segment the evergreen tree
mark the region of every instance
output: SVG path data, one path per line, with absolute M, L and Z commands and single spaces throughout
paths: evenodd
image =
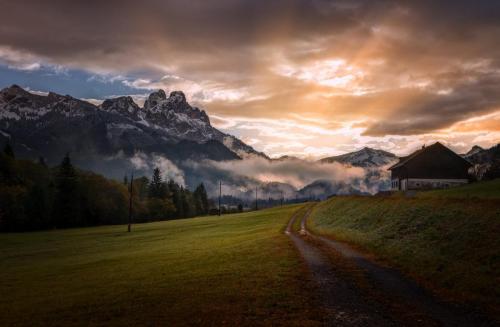
M 179 185 L 172 180 L 169 180 L 168 184 L 168 188 L 170 192 L 173 204 L 176 209 L 174 217 L 179 218 L 184 217 L 184 208 L 182 205 L 181 193 L 181 189 Z
M 9 142 L 7 142 L 4 148 L 4 154 L 12 158 L 15 158 L 15 155 L 12 147 Z
M 167 194 L 166 190 L 166 186 L 163 182 L 161 175 L 161 172 L 159 168 L 154 168 L 152 179 L 149 185 L 149 197 L 152 198 L 161 198 L 159 199 L 165 198 Z
M 80 217 L 80 211 L 77 174 L 70 160 L 69 154 L 67 154 L 59 167 L 56 178 L 56 197 L 54 205 L 55 209 L 55 219 L 56 227 L 66 227 L 77 226 L 81 224 Z
M 182 208 L 181 210 L 182 212 L 182 218 L 190 217 L 193 215 L 192 210 L 189 191 L 188 192 L 185 188 L 181 187 L 180 190 L 180 204 Z
M 208 213 L 209 207 L 209 202 L 206 190 L 203 183 L 201 183 L 195 190 L 193 194 L 194 202 L 196 210 L 196 214 L 199 215 L 205 215 Z
M 124 175 L 123 182 L 124 185 L 127 186 L 128 186 L 128 176 L 126 175 Z

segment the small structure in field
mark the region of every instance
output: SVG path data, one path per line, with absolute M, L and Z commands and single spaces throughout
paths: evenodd
M 446 188 L 460 185 L 468 183 L 469 177 L 468 171 L 471 166 L 469 162 L 442 144 L 438 142 L 430 146 L 425 146 L 408 156 L 400 158 L 399 162 L 389 168 L 391 172 L 391 190 L 412 190 Z

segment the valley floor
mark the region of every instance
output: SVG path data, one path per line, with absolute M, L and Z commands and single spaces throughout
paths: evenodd
M 282 232 L 290 217 L 300 206 L 288 206 L 262 211 L 217 217 L 208 217 L 135 225 L 131 233 L 126 233 L 126 225 L 15 234 L 0 234 L 0 326 L 22 325 L 26 326 L 47 325 L 154 325 L 173 326 L 196 325 L 270 325 L 319 326 L 321 314 L 314 301 L 314 296 L 303 282 L 304 267 L 289 238 Z
M 438 296 L 419 285 L 440 287 L 455 295 L 458 289 L 468 299 L 494 306 L 498 289 L 495 279 L 498 260 L 498 208 L 496 199 L 478 199 L 475 204 L 451 198 L 425 198 L 408 199 L 396 196 L 392 198 L 364 197 L 339 197 L 317 204 L 295 205 L 239 214 L 134 225 L 131 233 L 126 233 L 126 225 L 17 234 L 0 234 L 0 326 L 23 325 L 157 325 L 180 326 L 188 325 L 358 326 L 494 326 L 492 319 L 459 298 Z M 377 258 L 367 255 L 365 251 L 376 254 Z M 418 285 L 409 275 L 418 278 Z

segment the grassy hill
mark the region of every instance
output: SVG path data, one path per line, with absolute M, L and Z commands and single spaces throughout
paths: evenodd
M 299 282 L 302 271 L 301 263 L 283 229 L 290 217 L 300 206 L 285 207 L 220 217 L 209 217 L 135 225 L 132 233 L 126 233 L 126 226 L 116 226 L 16 234 L 0 234 L 0 325 L 110 325 L 196 325 L 203 324 L 222 325 L 261 324 L 294 325 L 317 325 L 313 318 L 315 310 L 304 287 Z
M 474 184 L 460 188 L 420 193 L 411 199 L 400 195 L 389 197 L 337 197 L 321 203 L 316 206 L 309 221 L 309 227 L 315 232 L 348 242 L 361 249 L 374 254 L 380 259 L 398 267 L 437 291 L 458 300 L 475 302 L 485 306 L 499 314 L 500 284 L 500 201 L 498 194 L 500 187 L 500 180 Z
M 422 192 L 418 193 L 416 197 L 423 198 L 434 198 L 438 197 L 445 198 L 470 198 L 491 199 L 500 199 L 500 179 L 497 179 L 489 181 L 481 182 L 469 184 L 463 186 L 447 189 Z

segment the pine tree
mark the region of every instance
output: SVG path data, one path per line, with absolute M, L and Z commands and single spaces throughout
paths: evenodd
M 172 180 L 168 180 L 168 188 L 171 195 L 172 201 L 176 210 L 174 216 L 178 218 L 183 217 L 184 217 L 184 213 L 181 199 L 181 195 L 180 186 Z
M 208 213 L 209 207 L 209 203 L 207 193 L 203 183 L 201 183 L 195 190 L 193 194 L 195 204 L 196 212 L 197 215 L 204 215 Z
M 149 185 L 149 197 L 152 198 L 165 198 L 167 194 L 166 190 L 166 186 L 163 182 L 161 175 L 161 172 L 159 168 L 154 168 L 152 179 Z
M 56 178 L 56 197 L 54 206 L 55 208 L 55 219 L 56 227 L 69 227 L 81 225 L 80 216 L 81 218 L 80 205 L 80 198 L 79 198 L 77 174 L 70 160 L 69 154 L 67 154 L 59 167 Z
M 181 208 L 182 216 L 180 217 L 184 218 L 192 216 L 192 212 L 190 204 L 190 195 L 188 191 L 182 187 L 180 189 L 180 201 L 182 209 Z

